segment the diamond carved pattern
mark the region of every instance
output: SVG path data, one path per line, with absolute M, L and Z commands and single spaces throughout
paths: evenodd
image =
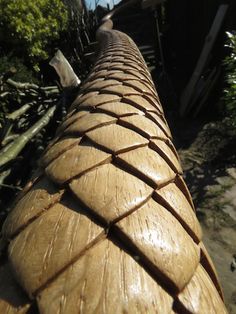
M 57 137 L 44 154 L 40 163 L 40 177 L 29 184 L 27 190 L 17 201 L 4 224 L 0 246 L 5 245 L 4 265 L 0 267 L 0 313 L 33 313 L 37 305 L 40 313 L 86 314 L 99 313 L 221 313 L 226 313 L 218 280 L 212 263 L 201 241 L 201 230 L 196 218 L 190 195 L 181 176 L 182 170 L 175 150 L 171 141 L 171 134 L 163 114 L 163 110 L 150 75 L 142 57 L 133 41 L 124 33 L 104 28 L 98 32 L 98 39 L 103 42 L 95 65 L 72 105 L 67 116 L 57 131 Z

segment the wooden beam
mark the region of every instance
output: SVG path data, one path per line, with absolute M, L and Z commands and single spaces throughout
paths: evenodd
M 190 110 L 191 102 L 195 92 L 196 85 L 200 78 L 207 62 L 211 51 L 216 40 L 218 34 L 220 30 L 226 14 L 229 5 L 224 4 L 219 6 L 218 10 L 210 30 L 207 36 L 206 35 L 205 43 L 191 78 L 184 91 L 182 94 L 180 102 L 181 103 L 180 110 L 180 115 L 183 116 L 186 112 Z

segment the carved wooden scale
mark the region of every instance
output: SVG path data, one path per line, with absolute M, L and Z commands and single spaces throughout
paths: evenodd
M 0 313 L 41 313 L 48 314 L 61 313 L 65 314 L 90 313 L 180 313 L 226 313 L 221 290 L 213 264 L 202 242 L 201 228 L 196 217 L 190 194 L 181 176 L 182 172 L 177 153 L 172 143 L 171 135 L 156 90 L 142 56 L 133 41 L 125 34 L 112 29 L 112 22 L 108 18 L 98 31 L 100 50 L 92 71 L 83 85 L 68 114 L 58 130 L 56 138 L 43 155 L 38 172 L 19 196 L 3 227 L 1 240 L 4 247 L 0 267 Z

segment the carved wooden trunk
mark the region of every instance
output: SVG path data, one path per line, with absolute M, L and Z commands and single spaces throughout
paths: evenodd
M 93 69 L 57 133 L 56 139 L 46 151 L 40 163 L 39 171 L 19 197 L 4 225 L 2 242 L 7 246 L 5 255 L 1 258 L 0 277 L 0 313 L 86 313 L 226 313 L 221 291 L 214 267 L 201 241 L 201 229 L 196 218 L 191 198 L 182 177 L 178 156 L 171 141 L 171 134 L 163 114 L 163 110 L 153 83 L 144 61 L 134 42 L 126 34 L 110 29 L 110 21 L 99 30 L 100 52 Z

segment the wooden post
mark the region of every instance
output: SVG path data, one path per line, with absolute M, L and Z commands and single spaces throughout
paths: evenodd
M 183 116 L 186 112 L 190 110 L 192 106 L 192 100 L 194 96 L 196 86 L 200 78 L 208 60 L 209 56 L 221 27 L 225 17 L 229 5 L 224 4 L 220 5 L 208 35 L 206 36 L 205 43 L 192 76 L 181 97 L 180 115 Z

